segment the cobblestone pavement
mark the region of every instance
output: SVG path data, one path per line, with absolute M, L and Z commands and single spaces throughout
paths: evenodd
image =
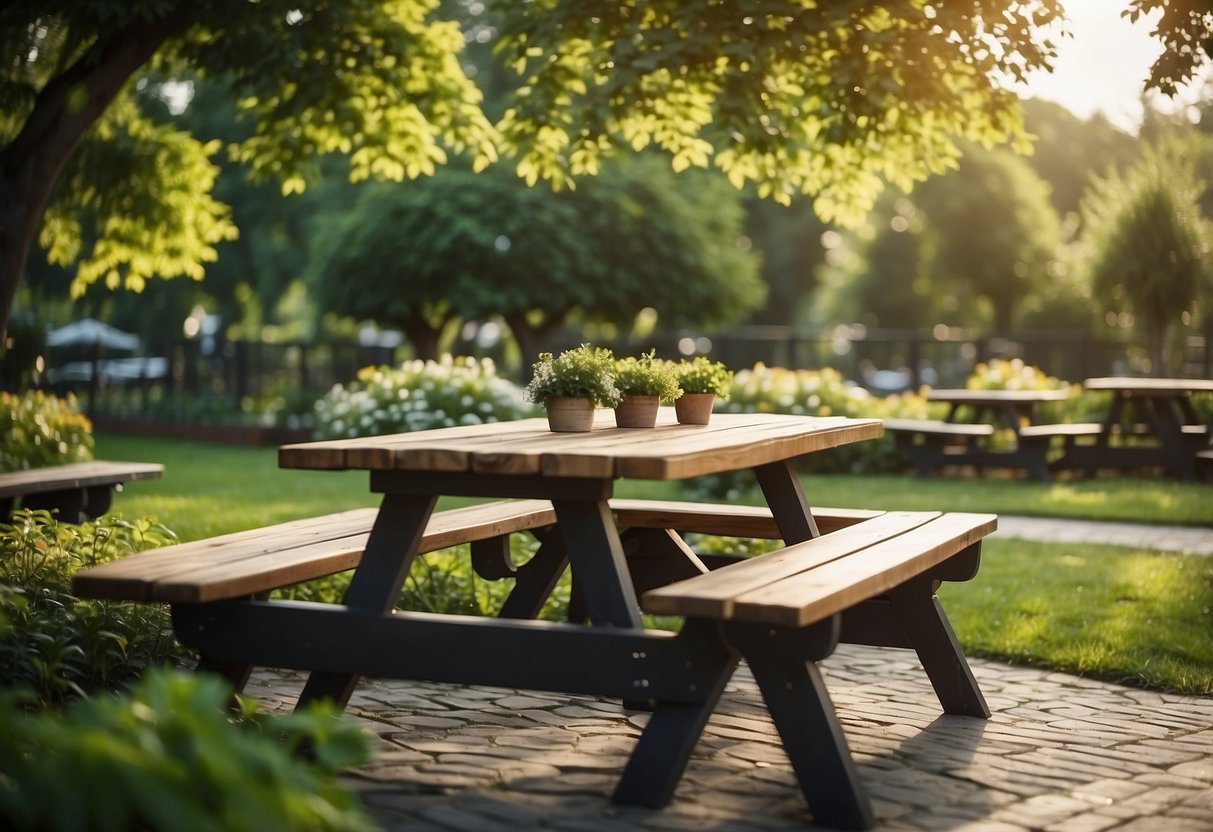
M 913 652 L 843 645 L 822 667 L 882 830 L 945 830 L 1093 832 L 1114 829 L 1128 832 L 1213 830 L 1213 698 L 1166 695 L 1095 682 L 1063 674 L 975 660 L 971 663 L 993 713 L 991 720 L 943 716 Z M 378 737 L 377 759 L 345 780 L 362 795 L 373 818 L 387 831 L 542 829 L 594 832 L 637 829 L 754 831 L 815 828 L 752 679 L 743 666 L 711 721 L 671 804 L 660 811 L 614 806 L 608 799 L 647 714 L 623 711 L 615 701 L 532 692 L 408 682 L 363 681 L 347 711 Z M 247 691 L 270 706 L 290 707 L 299 685 L 292 674 L 260 673 Z

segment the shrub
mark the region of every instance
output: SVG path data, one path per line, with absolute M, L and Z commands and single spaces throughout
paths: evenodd
M 359 372 L 356 381 L 347 386 L 337 385 L 315 405 L 316 424 L 315 433 L 318 439 L 345 438 L 459 425 L 513 420 L 534 414 L 523 399 L 521 387 L 497 375 L 491 359 L 456 358 L 446 355 L 439 361 L 409 361 L 397 368 L 382 366 L 365 368 Z
M 166 607 L 158 605 L 76 599 L 70 592 L 71 575 L 82 566 L 103 562 L 176 541 L 173 533 L 148 518 L 131 522 L 113 515 L 80 525 L 58 523 L 48 511 L 16 511 L 7 524 L 0 525 L 0 614 L 9 621 L 6 631 L 0 634 L 0 676 L 5 685 L 22 688 L 32 706 L 54 705 L 98 690 L 109 690 L 129 684 L 150 666 L 182 662 L 190 655 L 174 638 Z
M 0 472 L 16 471 L 52 465 L 92 460 L 94 444 L 91 421 L 79 411 L 74 396 L 61 399 L 39 390 L 19 394 L 0 392 Z
M 127 696 L 101 697 L 77 702 L 64 712 L 22 713 L 15 707 L 13 695 L 0 696 L 0 828 L 19 831 L 164 829 L 185 830 L 368 830 L 374 828 L 352 796 L 332 781 L 339 771 L 369 758 L 368 742 L 358 729 L 323 708 L 270 719 L 250 706 L 238 726 L 225 715 L 232 691 L 216 676 L 154 671 Z

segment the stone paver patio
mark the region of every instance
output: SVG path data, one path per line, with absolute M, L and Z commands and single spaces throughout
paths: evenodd
M 974 660 L 972 664 L 994 715 L 990 720 L 943 716 L 912 651 L 843 646 L 822 667 L 883 830 L 1132 830 L 1213 830 L 1213 698 L 1167 695 L 1091 681 L 1059 673 Z M 364 680 L 347 710 L 379 737 L 376 761 L 346 778 L 384 830 L 485 830 L 537 828 L 605 832 L 616 830 L 771 830 L 815 828 L 755 687 L 743 665 L 701 741 L 671 805 L 658 811 L 612 805 L 608 798 L 647 714 L 623 711 L 615 701 L 543 693 L 434 684 Z M 247 692 L 271 707 L 291 707 L 300 684 L 296 674 L 264 672 L 256 675 Z

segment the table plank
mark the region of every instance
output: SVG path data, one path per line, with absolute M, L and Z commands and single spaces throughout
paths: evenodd
M 1175 397 L 1184 396 L 1194 393 L 1213 393 L 1213 380 L 1202 379 L 1153 378 L 1135 377 L 1096 377 L 1082 381 L 1083 389 L 1095 391 L 1117 391 L 1127 394 L 1140 393 L 1163 397 Z

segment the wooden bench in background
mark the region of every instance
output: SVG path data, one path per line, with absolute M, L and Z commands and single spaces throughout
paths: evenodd
M 111 461 L 91 461 L 38 468 L 0 474 L 0 520 L 6 519 L 15 508 L 57 510 L 60 521 L 72 523 L 81 523 L 98 517 L 108 511 L 112 501 L 112 490 L 121 488 L 124 483 L 162 477 L 163 465 L 150 463 Z
M 991 425 L 947 422 L 939 420 L 917 419 L 885 419 L 885 432 L 893 435 L 896 445 L 912 462 L 918 476 L 929 477 L 943 466 L 973 464 L 979 451 L 978 441 L 988 439 L 996 432 Z
M 641 604 L 648 613 L 686 617 L 685 628 L 720 633 L 732 650 L 745 659 L 758 684 L 817 824 L 854 829 L 871 828 L 875 818 L 816 662 L 830 655 L 839 641 L 915 649 L 946 713 L 988 718 L 987 705 L 934 591 L 941 581 L 967 581 L 977 573 L 981 539 L 996 529 L 995 515 L 923 512 L 888 512 L 819 537 L 645 592 Z M 671 796 L 717 699 L 699 707 L 659 702 L 615 792 L 615 802 L 660 805 Z

